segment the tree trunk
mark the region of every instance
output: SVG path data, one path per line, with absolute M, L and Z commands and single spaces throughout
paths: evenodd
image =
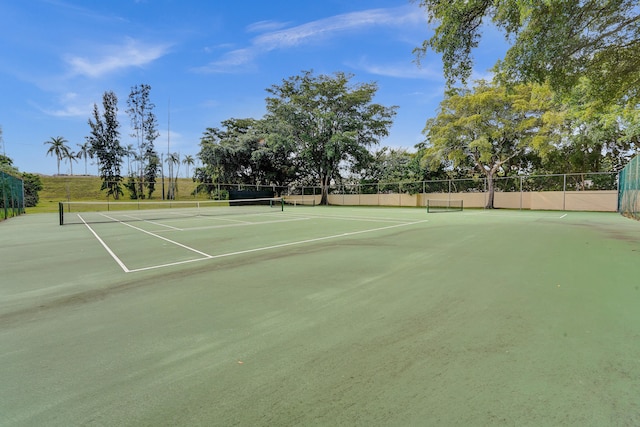
M 322 191 L 320 205 L 328 205 L 328 186 L 329 178 L 330 177 L 326 176 L 321 180 L 321 189 Z
M 495 192 L 494 183 L 494 177 L 492 172 L 487 173 L 488 196 L 487 205 L 486 203 L 485 209 L 494 209 L 494 196 Z

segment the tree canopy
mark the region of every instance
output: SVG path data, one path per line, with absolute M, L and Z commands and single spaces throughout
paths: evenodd
M 157 128 L 157 120 L 153 110 L 155 106 L 150 99 L 150 94 L 151 86 L 146 84 L 142 84 L 133 86 L 127 100 L 128 109 L 126 111 L 130 118 L 132 133 L 129 135 L 137 140 L 137 152 L 135 158 L 138 164 L 137 179 L 137 185 L 130 185 L 129 187 L 132 199 L 145 198 L 145 188 L 147 193 L 147 197 L 151 197 L 155 189 L 155 185 L 159 160 L 158 155 L 154 147 L 154 142 L 159 135 Z
M 610 102 L 640 102 L 640 11 L 637 0 L 557 0 L 541 1 L 519 0 L 475 0 L 461 1 L 439 0 L 419 0 L 419 5 L 427 10 L 429 22 L 435 25 L 435 34 L 414 51 L 420 60 L 429 50 L 442 54 L 445 76 L 450 87 L 460 80 L 464 84 L 471 75 L 473 63 L 472 52 L 481 39 L 485 19 L 503 31 L 511 46 L 504 59 L 497 67 L 501 75 L 508 81 L 520 81 L 542 83 L 548 81 L 554 90 L 560 93 L 567 93 L 576 85 L 581 77 L 588 77 L 592 97 Z
M 56 137 L 51 137 L 50 140 L 44 142 L 44 144 L 48 144 L 49 146 L 46 154 L 49 155 L 55 156 L 57 161 L 57 174 L 60 175 L 60 163 L 62 159 L 67 158 L 71 158 L 72 154 L 70 148 L 67 144 L 68 141 L 63 137 L 60 136 Z
M 282 84 L 273 86 L 266 91 L 273 96 L 267 97 L 267 110 L 271 119 L 283 124 L 285 128 L 285 135 L 293 141 L 300 174 L 312 178 L 322 186 L 322 203 L 326 204 L 329 184 L 339 173 L 341 167 L 355 166 L 367 162 L 370 157 L 368 148 L 378 143 L 381 137 L 387 136 L 397 107 L 387 107 L 372 102 L 378 86 L 374 83 L 351 84 L 352 75 L 338 72 L 333 75 L 315 75 L 310 71 L 306 71 L 299 75 L 283 80 Z
M 548 86 L 543 86 L 528 84 L 517 85 L 509 90 L 502 86 L 479 81 L 473 89 L 462 89 L 454 93 L 449 93 L 441 103 L 437 116 L 428 120 L 424 132 L 428 139 L 430 148 L 424 153 L 435 163 L 449 160 L 454 168 L 466 167 L 487 178 L 489 196 L 486 207 L 493 208 L 494 178 L 497 173 L 508 171 L 510 162 L 530 151 L 534 151 L 544 154 L 548 153 L 559 140 L 560 134 L 559 130 L 564 121 L 564 113 L 554 106 L 552 93 Z
M 118 100 L 116 94 L 111 91 L 103 93 L 103 110 L 102 115 L 96 103 L 94 104 L 93 113 L 93 121 L 91 118 L 87 121 L 91 129 L 90 135 L 85 138 L 91 147 L 91 151 L 97 157 L 99 164 L 100 175 L 103 181 L 101 190 L 107 189 L 107 194 L 118 200 L 122 193 L 121 180 L 122 182 L 121 167 L 125 151 L 120 142 L 119 122 L 117 118 L 118 109 L 117 104 Z

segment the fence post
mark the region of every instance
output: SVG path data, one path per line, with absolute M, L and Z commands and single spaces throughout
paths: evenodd
M 484 204 L 483 208 L 486 208 L 488 200 L 487 185 L 487 179 L 485 178 L 483 178 L 483 182 L 484 190 L 483 192 L 484 196 Z
M 523 208 L 523 178 L 524 177 L 520 176 L 520 210 L 524 209 Z
M 565 174 L 563 174 L 563 206 L 562 210 L 565 211 L 566 209 L 566 181 L 567 175 Z

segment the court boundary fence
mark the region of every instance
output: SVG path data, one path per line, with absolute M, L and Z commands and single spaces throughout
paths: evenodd
M 616 212 L 617 208 L 618 180 L 618 173 L 614 172 L 536 175 L 520 175 L 508 177 L 498 177 L 494 179 L 495 196 L 494 208 L 533 210 L 592 211 Z M 450 199 L 462 200 L 465 208 L 485 208 L 489 196 L 486 178 L 474 178 L 431 180 L 412 182 L 382 182 L 367 184 L 346 184 L 334 185 L 329 188 L 328 203 L 335 205 L 426 207 L 428 199 Z M 299 187 L 289 191 L 290 197 L 294 196 L 305 202 L 313 198 L 317 204 L 321 199 L 321 187 Z
M 25 212 L 24 183 L 22 179 L 1 171 L 0 172 L 0 220 L 5 220 L 12 217 L 26 213 Z
M 636 156 L 630 161 L 620 173 L 619 180 L 618 211 L 624 216 L 638 220 L 640 220 L 640 156 Z
M 521 175 L 494 178 L 495 195 L 494 206 L 498 208 L 542 210 L 557 210 L 616 211 L 618 207 L 618 172 L 587 173 L 538 175 Z M 465 208 L 482 208 L 486 206 L 489 188 L 485 177 L 394 182 L 351 183 L 345 182 L 330 184 L 328 191 L 328 203 L 336 205 L 426 207 L 427 199 L 450 199 L 463 200 Z M 322 188 L 316 185 L 292 184 L 285 186 L 269 185 L 208 183 L 208 191 L 203 191 L 204 185 L 186 178 L 179 180 L 176 200 L 186 200 L 227 199 L 232 191 L 272 191 L 275 196 L 281 196 L 293 205 L 317 205 L 321 202 Z M 54 178 L 61 180 L 59 187 L 65 190 L 56 197 L 57 201 L 68 200 L 88 200 L 74 194 L 74 188 L 81 188 L 83 179 L 96 179 L 96 177 L 64 176 Z M 109 200 L 94 184 L 95 190 L 90 200 Z M 121 201 L 129 200 L 122 196 Z

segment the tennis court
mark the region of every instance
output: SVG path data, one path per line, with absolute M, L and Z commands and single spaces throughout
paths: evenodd
M 218 215 L 172 215 L 108 214 L 92 219 L 81 212 L 78 223 L 60 226 L 57 214 L 25 215 L 0 223 L 2 277 L 0 292 L 0 425 L 250 425 L 254 426 L 321 425 L 640 425 L 640 223 L 611 213 L 470 210 L 427 214 L 425 209 L 395 208 L 285 206 L 283 210 L 267 206 L 259 210 L 245 209 Z

